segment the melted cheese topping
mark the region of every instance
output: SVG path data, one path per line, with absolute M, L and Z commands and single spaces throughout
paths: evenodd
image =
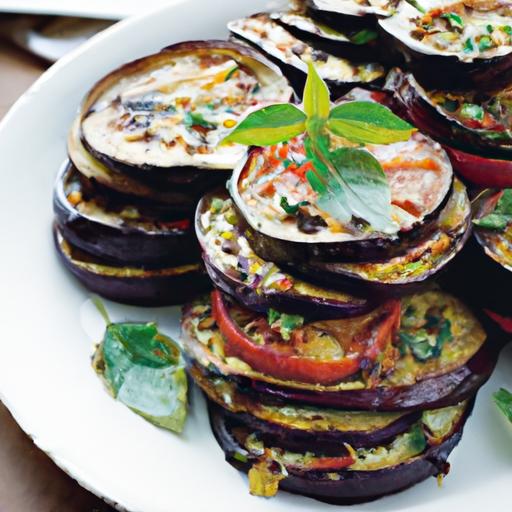
M 306 158 L 303 145 L 303 138 L 299 137 L 286 144 L 281 144 L 252 153 L 244 166 L 235 172 L 232 182 L 232 194 L 237 205 L 252 228 L 274 238 L 299 242 L 340 242 L 386 236 L 394 237 L 375 232 L 352 219 L 349 223 L 343 224 L 318 206 L 318 196 L 307 180 L 306 173 L 313 168 Z M 388 180 L 391 193 L 392 219 L 400 232 L 408 231 L 437 209 L 448 193 L 452 179 L 452 168 L 447 156 L 439 144 L 417 132 L 407 141 L 386 145 L 367 145 L 366 149 L 379 161 Z M 309 203 L 305 208 L 311 217 L 321 217 L 325 224 L 312 233 L 306 233 L 300 230 L 297 220 L 289 215 L 280 204 L 284 196 L 290 204 L 297 204 L 305 201 Z
M 184 166 L 189 165 L 208 168 L 232 169 L 245 152 L 245 147 L 233 144 L 219 146 L 219 142 L 237 125 L 248 112 L 273 103 L 288 101 L 291 93 L 285 79 L 276 74 L 273 82 L 262 82 L 254 72 L 231 56 L 210 51 L 200 53 L 176 55 L 155 67 L 129 74 L 118 80 L 100 96 L 83 119 L 81 127 L 83 139 L 95 150 L 116 160 L 138 166 L 150 165 L 160 167 Z
M 325 80 L 336 82 L 371 82 L 384 75 L 385 71 L 382 65 L 375 63 L 369 63 L 355 64 L 349 61 L 317 50 L 292 35 L 280 25 L 272 20 L 268 14 L 258 14 L 253 16 L 233 21 L 228 24 L 229 30 L 238 36 L 243 38 L 263 49 L 269 55 L 306 73 L 309 60 L 313 62 L 318 73 Z

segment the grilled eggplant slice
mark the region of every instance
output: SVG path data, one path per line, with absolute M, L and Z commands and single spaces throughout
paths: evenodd
M 205 196 L 198 205 L 196 220 L 196 233 L 203 251 L 204 262 L 211 279 L 217 287 L 231 295 L 248 308 L 257 312 L 265 313 L 271 308 L 294 314 L 299 314 L 318 319 L 341 318 L 360 315 L 373 308 L 370 300 L 325 288 L 321 288 L 296 278 L 280 269 L 273 263 L 262 260 L 252 250 L 243 224 L 226 192 L 220 191 Z
M 375 62 L 353 62 L 316 49 L 310 45 L 294 36 L 267 13 L 260 13 L 247 18 L 238 19 L 228 23 L 228 28 L 235 37 L 259 49 L 275 63 L 279 66 L 290 81 L 298 96 L 302 95 L 307 73 L 307 61 L 313 61 L 318 72 L 328 85 L 333 98 L 338 98 L 357 84 L 371 84 L 383 78 L 385 71 L 383 66 Z
M 65 165 L 58 176 L 54 191 L 54 210 L 58 227 L 64 238 L 74 246 L 90 254 L 119 265 L 154 265 L 166 266 L 184 264 L 198 259 L 199 247 L 195 239 L 190 217 L 176 216 L 175 212 L 167 212 L 150 204 L 138 203 L 126 197 L 120 198 L 111 194 L 102 194 L 93 183 L 85 178 L 71 165 Z
M 111 300 L 122 303 L 143 306 L 160 306 L 180 304 L 207 290 L 211 286 L 201 263 L 191 263 L 187 265 L 153 269 L 148 269 L 141 267 L 131 267 L 113 266 L 74 247 L 66 241 L 56 227 L 54 227 L 54 240 L 57 251 L 65 267 L 89 290 Z
M 471 234 L 471 211 L 470 202 L 464 186 L 459 180 L 455 179 L 450 197 L 437 219 L 437 228 L 431 232 L 428 238 L 420 241 L 414 246 L 409 248 L 404 255 L 394 257 L 386 261 L 363 263 L 302 263 L 295 266 L 295 270 L 316 283 L 327 283 L 334 288 L 345 290 L 363 295 L 371 294 L 375 296 L 398 296 L 419 291 L 428 285 L 430 279 L 445 270 L 465 245 Z
M 267 403 L 258 400 L 255 396 L 242 391 L 234 381 L 210 372 L 196 363 L 191 363 L 188 369 L 191 376 L 210 400 L 224 409 L 226 415 L 236 418 L 250 428 L 258 430 L 264 437 L 278 446 L 293 450 L 300 450 L 305 446 L 310 447 L 310 451 L 331 455 L 338 455 L 343 448 L 343 443 L 349 443 L 353 448 L 369 447 L 385 443 L 404 432 L 422 416 L 420 411 L 405 412 L 389 412 L 381 413 L 361 411 L 346 411 L 293 404 Z
M 248 111 L 270 104 L 290 101 L 292 90 L 278 69 L 259 54 L 246 46 L 224 41 L 192 41 L 169 46 L 160 52 L 127 64 L 112 72 L 96 84 L 85 99 L 79 117 L 80 139 L 88 153 L 108 168 L 158 187 L 186 186 L 199 187 L 209 174 L 215 175 L 218 183 L 222 182 L 245 152 L 244 146 L 233 144 L 217 145 Z
M 332 27 L 346 27 L 363 29 L 376 27 L 377 17 L 387 17 L 394 13 L 396 6 L 399 2 L 396 0 L 304 0 L 308 13 L 316 19 Z
M 474 0 L 423 0 L 420 5 L 427 12 L 421 12 L 409 2 L 401 2 L 395 15 L 379 21 L 380 27 L 394 38 L 397 47 L 403 54 L 409 68 L 422 84 L 430 88 L 438 88 L 448 90 L 497 90 L 508 86 L 512 81 L 512 43 L 510 35 L 512 10 L 509 3 L 496 0 L 485 2 Z
M 294 36 L 310 45 L 316 49 L 335 56 L 352 60 L 356 62 L 379 60 L 378 35 L 376 30 L 369 29 L 355 30 L 351 28 L 345 32 L 340 32 L 317 21 L 300 11 L 291 11 L 287 12 L 272 12 L 269 17 L 281 25 Z
M 234 421 L 220 408 L 213 406 L 209 409 L 212 429 L 218 442 L 225 453 L 226 460 L 236 468 L 248 473 L 252 494 L 271 496 L 279 489 L 333 503 L 342 504 L 360 503 L 403 490 L 431 476 L 445 475 L 449 468 L 447 457 L 460 440 L 465 422 L 471 411 L 471 405 L 467 405 L 461 418 L 455 421 L 443 420 L 448 426 L 448 432 L 440 443 L 431 443 L 424 431 L 429 428 L 421 421 L 386 445 L 378 445 L 369 449 L 361 448 L 357 450 L 347 447 L 352 454 L 344 457 L 320 457 L 306 451 L 295 453 L 268 445 L 258 437 L 258 432 L 240 425 Z M 445 411 L 428 411 L 430 418 L 445 415 Z
M 84 177 L 92 181 L 107 191 L 130 196 L 159 203 L 177 211 L 186 212 L 192 211 L 197 202 L 197 198 L 209 188 L 215 188 L 219 178 L 213 173 L 206 175 L 203 183 L 199 184 L 179 186 L 175 184 L 171 187 L 156 186 L 155 184 L 149 184 L 146 180 L 121 173 L 106 166 L 87 152 L 80 137 L 80 118 L 74 120 L 68 135 L 67 142 L 68 154 L 71 162 Z
M 186 307 L 182 321 L 183 342 L 189 358 L 201 365 L 235 380 L 249 392 L 256 393 L 259 401 L 270 398 L 281 400 L 282 404 L 297 403 L 358 410 L 393 411 L 434 408 L 453 405 L 469 398 L 487 381 L 496 363 L 501 344 L 486 343 L 486 334 L 479 322 L 461 302 L 446 293 L 433 291 L 411 296 L 402 300 L 402 325 L 394 339 L 393 346 L 385 350 L 381 365 L 362 363 L 360 371 L 334 384 L 324 385 L 276 378 L 269 374 L 256 371 L 244 361 L 226 354 L 225 340 L 213 320 L 210 301 L 201 301 Z M 347 321 L 338 321 L 340 326 Z
M 231 196 L 242 217 L 248 223 L 253 250 L 264 260 L 290 264 L 314 261 L 381 261 L 406 253 L 409 247 L 417 245 L 436 229 L 436 221 L 450 195 L 453 173 L 449 159 L 439 144 L 417 132 L 408 141 L 387 145 L 367 145 L 366 149 L 376 157 L 387 176 L 391 191 L 392 213 L 397 233 L 380 233 L 354 219 L 346 225 L 342 225 L 317 206 L 316 195 L 304 175 L 311 165 L 306 158 L 302 137 L 294 139 L 287 144 L 269 148 L 253 148 L 235 171 L 229 185 Z M 280 205 L 284 198 L 291 205 L 302 205 L 295 216 L 291 215 Z M 369 94 L 351 92 L 352 97 L 370 98 Z

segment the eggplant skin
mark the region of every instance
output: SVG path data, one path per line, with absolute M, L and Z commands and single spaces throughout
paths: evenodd
M 59 175 L 54 188 L 53 207 L 57 225 L 64 238 L 72 244 L 85 252 L 116 264 L 127 265 L 163 265 L 170 266 L 193 261 L 199 257 L 199 248 L 192 229 L 177 229 L 170 231 L 158 231 L 158 219 L 155 219 L 155 231 L 150 232 L 132 226 L 122 225 L 118 226 L 108 225 L 90 216 L 82 215 L 68 200 L 65 193 L 65 183 L 70 173 L 77 172 L 69 164 L 64 166 Z M 127 205 L 132 203 L 127 199 Z
M 192 299 L 196 296 L 209 290 L 211 286 L 206 274 L 200 264 L 192 264 L 186 272 L 174 273 L 169 269 L 162 269 L 158 271 L 147 270 L 142 275 L 136 276 L 126 275 L 122 276 L 97 273 L 76 264 L 62 248 L 61 240 L 62 236 L 54 225 L 53 234 L 56 249 L 62 263 L 88 290 L 110 300 L 125 304 L 148 307 L 177 305 Z
M 401 464 L 388 468 L 372 471 L 352 471 L 348 470 L 336 472 L 340 479 L 334 480 L 324 472 L 316 471 L 307 472 L 298 470 L 288 470 L 288 476 L 279 483 L 279 489 L 334 504 L 346 505 L 366 502 L 404 490 L 426 479 L 430 476 L 447 473 L 449 466 L 447 462 L 448 456 L 459 442 L 463 432 L 464 422 L 461 422 L 456 431 L 447 439 L 439 445 L 430 447 L 421 455 Z M 218 443 L 224 452 L 226 460 L 234 467 L 239 470 L 247 473 L 251 466 L 251 462 L 244 462 L 235 458 L 235 453 L 240 452 L 242 449 L 232 434 L 228 420 L 218 408 L 209 408 L 211 428 Z
M 495 91 L 508 87 L 512 82 L 512 53 L 502 56 L 486 59 L 476 59 L 471 63 L 462 62 L 455 56 L 427 55 L 412 49 L 397 39 L 393 37 L 394 46 L 396 50 L 402 54 L 408 68 L 413 74 L 420 84 L 428 89 L 457 90 L 464 90 Z
M 371 300 L 360 303 L 344 303 L 316 297 L 287 292 L 261 293 L 224 273 L 219 269 L 203 254 L 204 263 L 210 278 L 216 287 L 229 295 L 249 309 L 259 313 L 266 313 L 270 308 L 291 314 L 298 314 L 309 319 L 323 320 L 344 318 L 361 315 L 370 311 L 376 306 Z
M 317 21 L 340 31 L 347 30 L 362 30 L 368 28 L 375 28 L 377 25 L 377 17 L 372 14 L 364 14 L 360 15 L 348 14 L 318 9 L 310 0 L 305 1 L 307 14 L 312 18 Z
M 324 431 L 304 430 L 288 427 L 258 418 L 248 412 L 240 413 L 231 412 L 225 409 L 225 403 L 213 403 L 217 400 L 213 394 L 208 394 L 208 380 L 222 378 L 203 367 L 195 361 L 188 360 L 189 373 L 196 383 L 203 391 L 206 397 L 211 403 L 211 407 L 224 408 L 224 414 L 231 419 L 240 423 L 252 430 L 257 430 L 265 439 L 266 444 L 281 447 L 288 450 L 298 452 L 303 451 L 304 446 L 308 446 L 308 451 L 334 457 L 344 451 L 343 443 L 347 443 L 355 448 L 375 446 L 389 442 L 398 435 L 408 430 L 412 424 L 421 419 L 421 411 L 415 410 L 400 416 L 394 421 L 383 427 L 365 431 L 346 431 L 342 432 L 334 430 Z M 245 400 L 252 400 L 251 395 L 245 394 Z
M 293 402 L 318 406 L 358 410 L 385 411 L 425 410 L 451 406 L 471 398 L 487 381 L 493 372 L 499 353 L 504 344 L 504 338 L 498 335 L 486 342 L 480 350 L 464 365 L 451 372 L 425 379 L 413 385 L 406 386 L 372 389 L 337 391 L 325 391 L 321 392 L 286 388 L 253 380 L 244 383 L 248 392 L 253 392 L 261 400 L 269 399 L 278 400 L 283 404 Z

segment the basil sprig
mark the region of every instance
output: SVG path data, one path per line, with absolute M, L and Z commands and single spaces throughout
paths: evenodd
M 179 348 L 174 341 L 160 333 L 155 323 L 134 323 L 130 322 L 114 323 L 109 321 L 103 306 L 99 307 L 107 321 L 107 325 L 103 340 L 97 349 L 93 361 L 95 369 L 102 379 L 113 397 L 150 422 L 157 426 L 180 433 L 183 429 L 187 413 L 187 380 L 183 360 Z
M 497 406 L 500 410 L 507 418 L 512 423 L 512 393 L 503 388 L 501 388 L 493 394 L 493 399 Z
M 510 222 L 512 222 L 512 189 L 505 189 L 500 197 L 494 210 L 490 213 L 482 218 L 473 220 L 474 224 L 482 228 L 490 229 L 500 231 L 505 230 Z
M 266 146 L 284 142 L 305 133 L 305 146 L 307 159 L 313 164 L 313 170 L 306 172 L 306 178 L 318 197 L 318 206 L 340 221 L 348 222 L 354 217 L 365 221 L 376 230 L 391 233 L 397 232 L 399 226 L 391 220 L 391 195 L 389 185 L 379 162 L 364 148 L 351 147 L 351 144 L 387 144 L 408 140 L 415 129 L 382 105 L 366 101 L 356 101 L 339 105 L 331 109 L 330 95 L 326 84 L 318 74 L 312 63 L 310 63 L 304 92 L 302 109 L 292 104 L 278 104 L 253 112 L 226 137 L 225 141 L 249 145 Z M 331 136 L 341 137 L 347 141 L 347 146 L 331 150 Z

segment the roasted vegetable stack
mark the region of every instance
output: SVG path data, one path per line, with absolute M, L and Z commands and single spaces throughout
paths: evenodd
M 277 67 L 248 47 L 224 41 L 196 41 L 173 45 L 156 54 L 128 63 L 104 77 L 89 92 L 70 131 L 68 139 L 69 162 L 65 164 L 56 182 L 54 197 L 55 224 L 54 229 L 55 243 L 64 264 L 91 290 L 113 300 L 137 305 L 162 305 L 182 303 L 209 287 L 193 228 L 193 214 L 198 198 L 206 191 L 224 183 L 237 162 L 245 154 L 245 147 L 236 144 L 220 147 L 218 143 L 247 111 L 272 103 L 289 101 L 293 92 Z
M 489 377 L 495 365 L 500 344 L 493 343 L 475 315 L 457 298 L 439 288 L 432 279 L 456 256 L 470 235 L 471 209 L 464 185 L 454 177 L 450 161 L 440 145 L 418 132 L 408 131 L 397 118 L 386 126 L 409 133 L 398 142 L 365 144 L 364 165 L 377 161 L 390 187 L 391 221 L 372 215 L 372 207 L 360 211 L 371 222 L 353 214 L 346 222 L 332 213 L 334 196 L 315 184 L 310 172 L 316 173 L 311 131 L 280 143 L 250 149 L 229 180 L 228 191 L 219 190 L 206 195 L 199 204 L 196 216 L 196 229 L 206 267 L 216 289 L 211 295 L 185 306 L 182 321 L 183 342 L 191 376 L 207 396 L 212 429 L 230 464 L 248 473 L 250 489 L 254 495 L 273 496 L 280 489 L 335 503 L 357 503 L 402 490 L 430 476 L 442 477 L 448 470 L 447 456 L 459 441 L 478 389 Z M 340 99 L 330 111 L 329 120 L 341 115 L 354 120 L 357 107 L 385 116 L 382 105 L 391 102 L 387 93 L 355 89 Z M 348 167 L 354 154 L 345 140 L 330 135 L 327 155 L 344 155 Z M 318 119 L 321 101 L 311 101 L 304 92 L 306 109 L 314 110 L 305 125 Z M 360 185 L 359 195 L 377 203 L 374 192 Z

